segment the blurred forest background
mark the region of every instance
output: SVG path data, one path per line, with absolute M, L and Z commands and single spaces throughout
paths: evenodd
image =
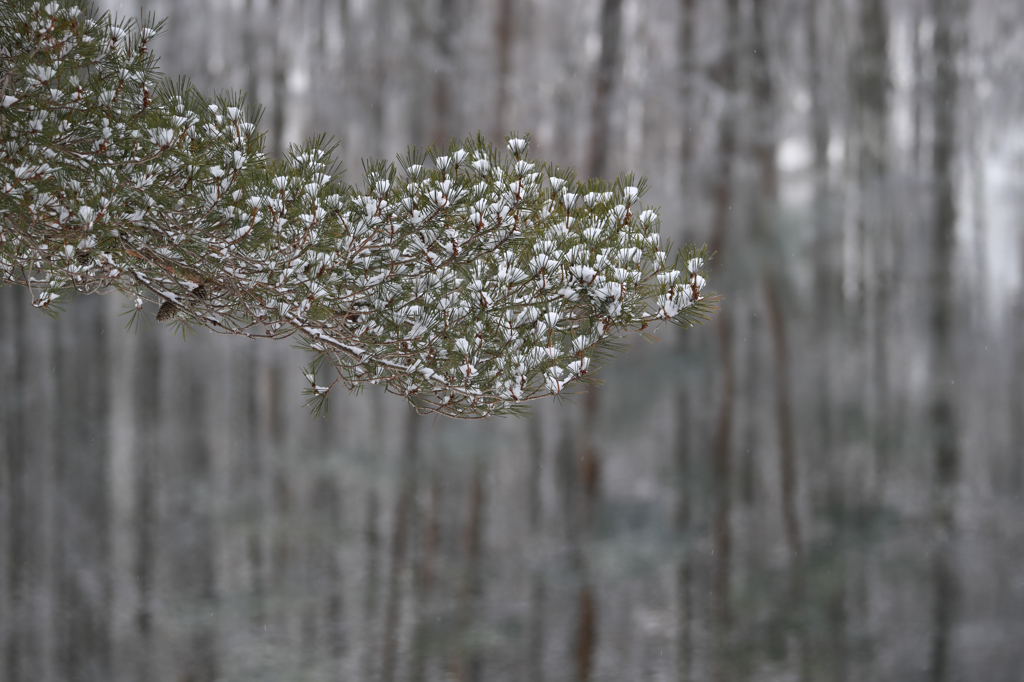
M 402 401 L 374 392 L 334 397 L 329 419 L 314 421 L 302 407 L 301 352 L 202 332 L 184 342 L 164 326 L 127 334 L 116 297 L 79 298 L 57 322 L 31 309 L 25 290 L 0 289 L 0 677 L 11 682 L 281 680 L 463 681 L 624 680 L 1024 680 L 1024 214 L 1024 3 L 1008 0 L 162 0 L 144 7 L 170 19 L 155 47 L 166 75 L 188 74 L 202 91 L 241 90 L 266 106 L 262 121 L 271 154 L 320 131 L 336 136 L 354 182 L 362 159 L 481 131 L 497 142 L 511 129 L 533 132 L 533 155 L 594 177 L 634 170 L 651 178 L 648 202 L 662 207 L 663 234 L 715 250 L 709 285 L 723 296 L 720 312 L 703 328 L 660 330 L 661 343 L 643 342 L 602 372 L 605 385 L 568 403 L 535 402 L 531 418 L 465 423 L 413 416 Z M 108 7 L 122 16 L 141 16 L 138 4 L 114 2 Z

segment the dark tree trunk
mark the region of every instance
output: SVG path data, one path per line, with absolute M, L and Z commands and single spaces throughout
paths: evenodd
M 511 86 L 510 79 L 512 68 L 513 47 L 515 43 L 516 33 L 516 3 L 512 0 L 499 0 L 498 18 L 495 27 L 495 40 L 497 51 L 497 97 L 495 119 L 495 128 L 492 135 L 494 140 L 500 140 L 508 133 L 506 123 L 509 119 L 506 109 L 509 107 Z
M 217 622 L 216 614 L 218 607 L 215 585 L 213 509 L 213 454 L 209 437 L 210 386 L 200 367 L 194 366 L 185 370 L 173 390 L 175 403 L 171 410 L 186 427 L 179 433 L 169 435 L 175 451 L 167 465 L 174 475 L 168 479 L 177 481 L 177 492 L 170 502 L 167 521 L 171 535 L 172 544 L 166 558 L 172 594 L 183 599 L 201 615 L 190 629 L 183 643 L 185 654 L 181 662 L 183 677 L 198 682 L 212 682 L 218 677 Z
M 603 177 L 607 172 L 609 142 L 611 135 L 611 115 L 614 92 L 621 66 L 620 48 L 622 19 L 622 0 L 603 0 L 600 21 L 601 48 L 597 69 L 592 113 L 589 170 L 591 177 Z
M 378 527 L 379 505 L 376 491 L 371 489 L 367 495 L 366 516 L 364 534 L 366 565 L 364 576 L 365 583 L 363 591 L 363 632 L 374 633 L 378 624 L 377 605 L 379 558 L 379 542 Z M 376 679 L 375 655 L 377 651 L 376 638 L 372 635 L 362 637 L 363 654 L 361 664 L 362 678 L 368 680 Z
M 392 47 L 389 33 L 392 19 L 392 8 L 390 0 L 375 0 L 373 7 L 375 45 L 370 57 L 373 61 L 373 76 L 370 82 L 366 84 L 371 110 L 371 148 L 377 157 L 384 157 L 386 150 L 385 129 L 387 84 L 390 76 L 389 69 L 390 56 Z
M 714 614 L 712 627 L 715 644 L 715 679 L 722 682 L 730 678 L 728 658 L 731 635 L 730 618 L 730 584 L 732 547 L 731 516 L 732 477 L 731 449 L 736 381 L 731 314 L 728 308 L 723 308 L 716 316 L 718 351 L 721 364 L 718 413 L 716 417 L 711 448 L 712 470 L 714 571 L 713 588 Z M 718 125 L 717 161 L 713 189 L 713 212 L 710 250 L 715 256 L 715 267 L 722 275 L 723 287 L 728 287 L 735 278 L 725 257 L 727 238 L 733 218 L 733 167 L 736 150 L 737 76 L 741 37 L 739 0 L 727 0 L 724 30 L 725 51 L 721 56 L 719 79 L 725 101 Z
M 818 346 L 815 368 L 815 390 L 818 395 L 814 409 L 813 420 L 817 425 L 817 447 L 819 452 L 827 458 L 834 445 L 833 385 L 832 355 L 836 342 L 835 335 L 836 313 L 842 304 L 841 287 L 838 222 L 833 218 L 829 177 L 830 167 L 828 152 L 831 133 L 825 83 L 825 53 L 821 39 L 822 7 L 828 0 L 808 0 L 806 20 L 808 60 L 808 86 L 810 98 L 810 125 L 813 154 L 814 195 L 812 208 L 815 231 L 813 247 L 815 296 L 814 301 L 814 333 Z
M 585 579 L 579 590 L 577 597 L 577 619 L 574 646 L 575 682 L 590 682 L 592 673 L 598 638 L 597 625 L 597 609 L 595 595 L 589 581 Z
M 680 184 L 682 202 L 685 215 L 692 189 L 692 180 L 696 138 L 695 129 L 698 123 L 694 101 L 696 94 L 695 79 L 696 73 L 694 32 L 696 24 L 696 12 L 697 0 L 680 0 L 679 55 L 679 76 L 681 107 L 681 119 L 680 124 L 682 130 Z M 685 235 L 688 227 L 685 223 L 682 229 Z
M 887 188 L 890 182 L 888 156 L 891 83 L 888 50 L 888 14 L 884 0 L 871 0 L 861 5 L 859 19 L 860 42 L 853 55 L 851 93 L 854 102 L 857 131 L 856 165 L 859 203 L 856 228 L 859 249 L 859 263 L 865 336 L 865 363 L 869 370 L 865 375 L 867 410 L 875 456 L 875 481 L 880 484 L 887 467 L 887 453 L 890 446 L 889 369 L 887 346 L 889 330 L 889 300 L 894 296 L 892 264 L 894 241 L 889 198 Z
M 912 50 L 911 54 L 913 75 L 911 112 L 912 124 L 912 155 L 913 167 L 920 177 L 922 169 L 924 112 L 927 90 L 925 82 L 925 52 L 923 47 L 924 37 L 922 30 L 925 13 L 921 11 L 920 3 L 915 3 L 911 18 L 912 24 Z
M 44 679 L 48 671 L 48 632 L 51 616 L 39 607 L 46 602 L 40 598 L 52 588 L 51 546 L 55 529 L 49 508 L 53 503 L 52 469 L 57 460 L 54 444 L 51 404 L 55 398 L 57 377 L 44 369 L 52 365 L 55 324 L 39 316 L 28 304 L 28 294 L 19 288 L 8 288 L 0 293 L 0 351 L 5 351 L 0 361 L 0 386 L 7 387 L 0 396 L 0 563 L 0 638 L 0 675 L 11 680 Z
M 752 16 L 752 35 L 753 39 L 751 81 L 755 112 L 756 129 L 753 147 L 754 162 L 758 170 L 758 200 L 753 223 L 757 242 L 761 243 L 769 256 L 763 264 L 763 283 L 774 361 L 774 391 L 776 424 L 778 432 L 782 514 L 785 544 L 790 558 L 790 593 L 783 610 L 790 613 L 797 642 L 797 659 L 801 679 L 807 679 L 807 651 L 806 632 L 803 625 L 804 593 L 802 536 L 797 505 L 798 485 L 798 466 L 791 408 L 789 354 L 786 312 L 783 305 L 784 270 L 779 267 L 783 259 L 774 232 L 778 211 L 778 174 L 776 164 L 776 107 L 771 68 L 771 56 L 766 35 L 765 0 L 754 0 Z
M 693 675 L 693 642 L 692 631 L 694 619 L 693 596 L 693 566 L 692 549 L 689 535 L 691 531 L 691 434 L 692 422 L 690 414 L 691 403 L 686 392 L 691 387 L 687 381 L 678 391 L 676 398 L 675 465 L 676 477 L 676 536 L 682 544 L 681 556 L 676 567 L 676 613 L 678 633 L 676 640 L 676 677 L 679 682 L 689 682 Z M 684 211 L 692 194 L 693 170 L 696 153 L 696 128 L 698 124 L 694 99 L 696 95 L 696 62 L 695 37 L 697 0 L 680 0 L 679 52 L 679 73 L 682 135 L 681 146 L 680 190 Z M 679 340 L 680 354 L 689 349 L 689 335 Z M 684 236 L 689 225 L 683 224 Z
M 398 493 L 391 540 L 390 563 L 385 611 L 384 634 L 382 642 L 381 682 L 391 682 L 395 679 L 401 623 L 402 601 L 402 574 L 405 569 L 409 530 L 416 495 L 419 442 L 419 429 L 420 417 L 410 411 L 407 417 L 405 439 L 401 468 L 401 481 Z
M 459 132 L 460 123 L 457 108 L 458 78 L 456 58 L 456 48 L 460 23 L 460 14 L 457 0 L 438 0 L 440 5 L 436 19 L 435 48 L 439 66 L 436 72 L 434 87 L 434 119 L 431 134 L 431 142 L 436 145 L 446 147 L 451 138 Z
M 530 570 L 529 584 L 530 596 L 530 608 L 525 657 L 525 676 L 523 682 L 544 682 L 543 657 L 544 653 L 546 588 L 542 569 L 535 561 Z M 538 543 L 542 538 L 543 521 L 542 491 L 543 449 L 540 415 L 534 413 L 527 423 L 530 458 L 530 466 L 527 498 L 530 536 Z
M 159 432 L 161 423 L 162 359 L 158 333 L 154 330 L 145 330 L 139 340 L 134 392 L 138 397 L 135 403 L 135 417 L 137 430 L 134 490 L 134 542 L 135 546 L 134 571 L 137 593 L 135 624 L 138 646 L 137 679 L 152 679 L 155 674 L 154 652 L 155 646 L 156 571 L 158 560 L 157 532 L 158 528 L 157 489 L 157 474 L 161 443 Z
M 961 472 L 958 411 L 956 404 L 954 337 L 956 291 L 953 286 L 956 215 L 953 167 L 958 137 L 957 112 L 959 97 L 959 79 L 957 69 L 962 18 L 959 4 L 954 0 L 932 0 L 934 22 L 933 49 L 935 68 L 933 115 L 934 136 L 932 152 L 933 194 L 932 272 L 929 280 L 931 356 L 931 399 L 929 421 L 934 451 L 934 495 L 933 504 L 936 539 L 933 557 L 933 626 L 931 647 L 930 678 L 933 682 L 944 682 L 951 677 L 951 633 L 956 610 L 956 576 L 954 564 L 955 530 L 955 491 Z
M 463 534 L 464 563 L 463 567 L 461 605 L 461 629 L 467 635 L 478 627 L 482 614 L 483 586 L 482 562 L 486 499 L 483 468 L 483 463 L 479 460 L 475 463 L 468 493 L 468 512 Z M 461 673 L 457 678 L 465 682 L 482 682 L 484 657 L 473 637 L 467 636 L 468 652 L 464 646 L 458 668 Z
M 287 112 L 287 85 L 286 81 L 289 56 L 289 52 L 282 43 L 287 39 L 287 31 L 273 32 L 275 42 L 273 53 L 271 107 L 270 152 L 271 156 L 276 159 L 282 159 L 286 149 L 284 134 Z M 286 21 L 287 7 L 281 4 L 287 4 L 288 0 L 271 0 L 271 16 L 273 21 L 280 22 Z
M 94 297 L 73 302 L 60 328 L 54 361 L 58 386 L 56 410 L 61 417 L 57 432 L 56 485 L 56 545 L 54 556 L 57 568 L 57 588 L 55 614 L 57 676 L 63 680 L 89 682 L 110 679 L 112 675 L 111 654 L 110 518 L 108 468 L 108 358 L 104 335 L 104 300 Z
M 693 572 L 692 551 L 690 535 L 692 510 L 691 493 L 691 431 L 693 424 L 690 412 L 691 402 L 686 393 L 679 391 L 676 400 L 675 463 L 676 483 L 676 513 L 675 518 L 676 536 L 681 544 L 681 555 L 676 570 L 677 628 L 676 657 L 676 678 L 678 682 L 689 682 L 693 676 L 693 623 L 694 619 L 693 598 Z
M 260 62 L 260 33 L 257 29 L 259 21 L 259 15 L 256 10 L 256 0 L 246 0 L 244 15 L 245 27 L 243 33 L 243 56 L 246 66 L 245 88 L 246 104 L 253 113 L 260 102 L 259 84 L 261 79 Z
M 440 487 L 436 470 L 431 469 L 429 487 L 427 492 L 426 509 L 417 512 L 414 525 L 417 532 L 416 545 L 418 549 L 412 583 L 414 607 L 414 627 L 409 677 L 410 682 L 422 682 L 426 677 L 426 667 L 429 656 L 429 638 L 433 625 L 428 615 L 429 600 L 435 580 L 435 562 L 439 538 L 439 509 Z

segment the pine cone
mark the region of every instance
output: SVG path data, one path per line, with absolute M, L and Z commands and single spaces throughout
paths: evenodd
M 156 318 L 157 322 L 163 322 L 173 317 L 179 310 L 179 306 L 170 300 L 166 300 L 161 305 L 157 313 Z

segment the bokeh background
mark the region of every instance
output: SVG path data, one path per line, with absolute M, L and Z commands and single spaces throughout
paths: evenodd
M 201 333 L 184 341 L 164 326 L 127 333 L 116 296 L 79 298 L 57 322 L 32 309 L 24 290 L 0 289 L 0 677 L 11 682 L 280 680 L 457 681 L 740 680 L 1024 680 L 1024 234 L 1024 4 L 1013 0 L 162 0 L 144 6 L 169 22 L 155 46 L 167 75 L 187 74 L 207 94 L 232 88 L 263 104 L 268 150 L 275 155 L 314 132 L 333 134 L 355 182 L 364 157 L 393 158 L 408 147 L 482 132 L 497 142 L 511 129 L 532 133 L 532 154 L 589 175 L 646 174 L 667 237 L 711 245 L 710 287 L 722 295 L 719 314 L 701 328 L 660 330 L 603 371 L 604 386 L 569 402 L 535 402 L 531 417 L 466 423 L 414 416 L 400 400 L 374 391 L 334 396 L 329 419 L 316 421 L 302 408 L 302 354 L 285 343 L 259 343 Z M 121 16 L 141 17 L 138 4 L 107 4 Z

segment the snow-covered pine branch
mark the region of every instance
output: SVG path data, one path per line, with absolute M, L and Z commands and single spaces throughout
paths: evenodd
M 306 372 L 314 405 L 318 410 L 332 386 L 317 386 L 316 375 L 326 362 L 349 388 L 374 383 L 409 399 L 419 409 L 465 419 L 519 411 L 525 401 L 561 393 L 574 382 L 591 380 L 602 350 L 622 335 L 666 320 L 690 326 L 713 310 L 703 292 L 705 254 L 692 248 L 669 260 L 660 241 L 658 215 L 638 204 L 646 183 L 631 180 L 578 182 L 570 172 L 528 158 L 528 137 L 511 136 L 501 151 L 480 138 L 451 143 L 447 149 L 415 151 L 398 163 L 369 162 L 360 187 L 340 182 L 332 146 L 321 137 L 291 150 L 284 162 L 264 158 L 262 137 L 237 98 L 206 99 L 186 82 L 170 83 L 157 74 L 149 44 L 161 29 L 156 22 L 118 22 L 74 2 L 31 3 L 17 0 L 0 7 L 2 101 L 0 105 L 0 283 L 27 286 L 36 307 L 52 311 L 71 289 L 85 293 L 121 291 L 142 311 L 146 300 L 158 306 L 157 319 L 207 327 L 216 332 L 266 338 L 296 336 L 315 355 Z

